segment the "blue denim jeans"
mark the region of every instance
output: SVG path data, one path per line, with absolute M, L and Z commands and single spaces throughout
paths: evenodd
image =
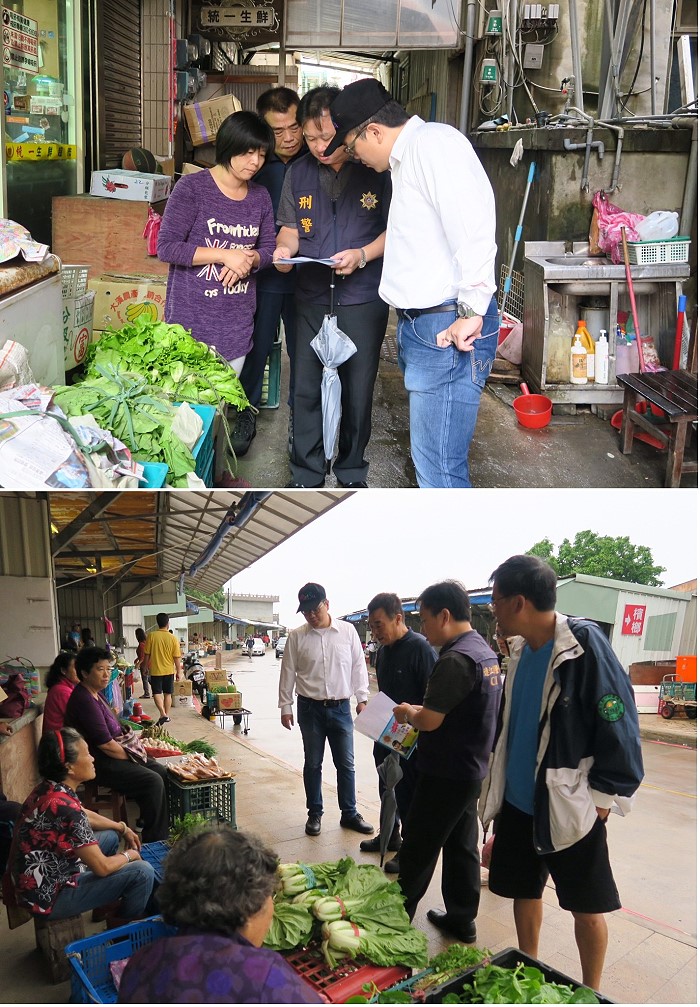
M 322 703 L 299 696 L 297 700 L 297 718 L 304 745 L 304 760 L 303 777 L 309 814 L 323 814 L 322 779 L 322 765 L 326 739 L 328 740 L 337 774 L 337 785 L 338 803 L 343 817 L 348 817 L 356 814 L 355 778 L 354 764 L 353 724 L 349 700 L 343 700 L 338 707 L 324 707 Z
M 155 877 L 152 865 L 143 861 L 135 861 L 105 877 L 99 877 L 88 870 L 79 874 L 77 887 L 63 887 L 55 902 L 51 914 L 51 919 L 63 919 L 123 899 L 120 914 L 125 919 L 138 918 L 143 915 L 153 888 Z M 113 856 L 119 848 L 119 838 L 114 830 L 104 830 L 95 835 L 104 856 Z
M 437 347 L 436 335 L 450 326 L 457 316 L 447 312 L 421 315 L 414 319 L 399 318 L 397 329 L 398 360 L 409 396 L 411 452 L 419 486 L 423 488 L 432 487 L 467 488 L 471 486 L 468 463 L 468 453 L 476 422 L 480 398 L 494 359 L 498 334 L 498 312 L 494 297 L 483 320 L 482 335 L 469 351 L 458 351 L 454 345 Z

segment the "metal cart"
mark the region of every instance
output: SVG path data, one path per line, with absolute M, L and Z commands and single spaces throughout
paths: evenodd
M 219 721 L 219 726 L 222 730 L 225 729 L 225 719 L 227 716 L 233 718 L 234 727 L 243 724 L 243 732 L 246 736 L 249 732 L 249 719 L 251 711 L 242 707 L 241 709 L 229 709 L 217 710 L 215 714 Z
M 688 719 L 697 719 L 697 683 L 679 680 L 676 674 L 670 674 L 664 676 L 660 684 L 659 694 L 658 713 L 665 719 L 671 719 L 676 713 L 679 708 L 683 709 Z

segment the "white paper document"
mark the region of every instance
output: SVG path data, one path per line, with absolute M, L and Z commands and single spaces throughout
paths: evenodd
M 356 718 L 354 724 L 356 730 L 381 745 L 396 752 L 403 758 L 407 758 L 412 752 L 417 742 L 419 732 L 409 724 L 399 724 L 396 720 L 393 713 L 396 702 L 383 692 L 379 692 L 369 700 L 366 706 Z
M 326 258 L 320 258 L 320 259 L 303 256 L 298 256 L 290 258 L 281 258 L 276 260 L 276 264 L 292 265 L 308 263 L 315 263 L 337 268 L 338 264 L 334 259 Z

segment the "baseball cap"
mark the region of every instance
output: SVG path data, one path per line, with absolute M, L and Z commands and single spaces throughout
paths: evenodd
M 365 78 L 354 82 L 346 86 L 332 102 L 330 108 L 331 117 L 336 129 L 336 134 L 324 152 L 324 157 L 328 157 L 345 143 L 346 134 L 372 117 L 393 98 L 378 80 L 371 78 Z
M 316 608 L 322 601 L 326 600 L 326 593 L 324 588 L 318 583 L 308 583 L 302 587 L 298 593 L 299 604 L 297 612 L 309 612 Z

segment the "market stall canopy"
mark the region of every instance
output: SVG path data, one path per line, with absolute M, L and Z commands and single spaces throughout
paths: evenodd
M 229 579 L 256 561 L 308 524 L 352 494 L 342 491 L 306 491 L 302 493 L 252 493 L 215 490 L 162 493 L 141 490 L 137 492 L 59 493 L 49 494 L 52 537 L 51 545 L 56 580 L 62 583 L 83 581 L 98 576 L 112 580 L 126 578 L 149 584 L 184 581 L 188 588 L 208 594 L 219 590 Z

